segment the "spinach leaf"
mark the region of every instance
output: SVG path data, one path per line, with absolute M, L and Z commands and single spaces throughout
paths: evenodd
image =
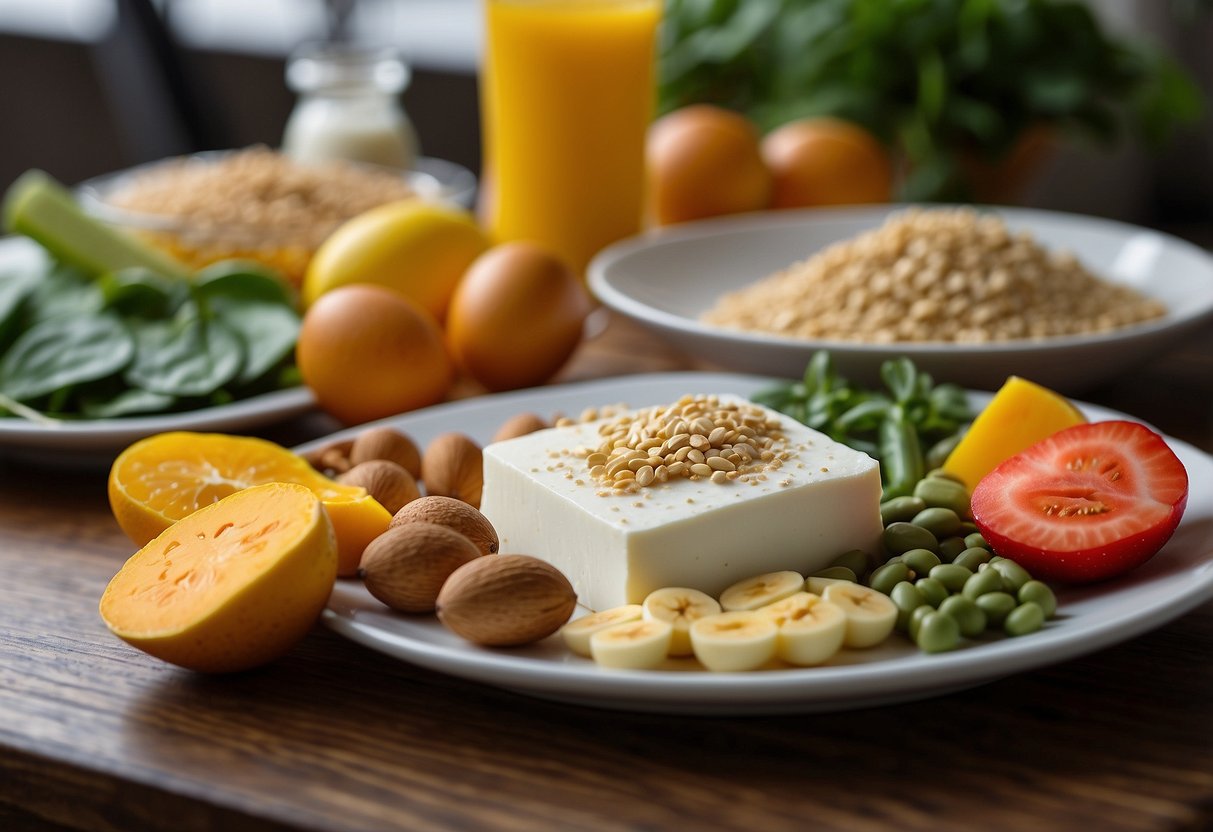
M 195 298 L 215 319 L 220 320 L 240 336 L 246 348 L 244 365 L 237 379 L 238 383 L 247 385 L 256 382 L 293 353 L 300 329 L 300 318 L 294 306 L 294 300 L 287 286 L 269 272 L 238 261 L 217 264 L 200 273 L 194 285 Z
M 27 316 L 29 325 L 61 317 L 82 318 L 98 314 L 104 307 L 104 300 L 98 285 L 73 269 L 62 265 L 54 267 L 42 276 L 33 287 L 28 299 Z
M 131 336 L 124 324 L 113 314 L 103 313 L 87 317 L 58 317 L 36 324 L 21 334 L 0 361 L 0 391 L 19 401 L 26 401 L 122 371 L 132 360 L 135 350 Z
M 171 316 L 188 296 L 188 286 L 183 280 L 167 277 L 142 267 L 133 267 L 104 274 L 97 282 L 106 307 L 126 316 L 149 318 L 161 318 Z
M 206 396 L 236 377 L 244 362 L 244 349 L 240 339 L 229 327 L 217 320 L 204 318 L 194 309 L 186 307 L 183 314 L 171 321 L 147 321 L 135 326 L 136 355 L 132 364 L 124 375 L 128 383 L 146 390 L 172 396 Z
M 131 387 L 109 398 L 94 397 L 84 394 L 80 396 L 80 410 L 83 416 L 90 419 L 101 419 L 140 414 L 158 413 L 170 410 L 177 400 L 174 396 Z
M 38 276 L 34 273 L 16 272 L 0 276 L 0 352 L 6 347 L 19 328 L 22 310 Z

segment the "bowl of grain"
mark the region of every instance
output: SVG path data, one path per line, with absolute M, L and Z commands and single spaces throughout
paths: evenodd
M 302 164 L 268 147 L 256 146 L 237 150 L 208 152 L 158 161 L 88 180 L 77 189 L 83 207 L 106 221 L 132 230 L 196 268 L 222 259 L 241 258 L 254 259 L 274 268 L 298 286 L 315 249 L 337 226 L 360 213 L 387 202 L 411 198 L 445 201 L 466 207 L 471 204 L 477 182 L 468 170 L 445 160 L 421 158 L 413 170 L 402 171 L 359 163 L 335 162 Z
M 652 328 L 710 366 L 796 378 L 815 351 L 828 348 L 841 372 L 859 382 L 874 383 L 884 360 L 904 354 L 938 378 L 992 391 L 1014 373 L 1070 393 L 1092 388 L 1177 345 L 1213 319 L 1213 257 L 1194 245 L 1152 230 L 1098 218 L 1029 209 L 960 207 L 867 206 L 753 214 L 682 224 L 623 241 L 603 250 L 589 267 L 589 286 L 603 304 Z

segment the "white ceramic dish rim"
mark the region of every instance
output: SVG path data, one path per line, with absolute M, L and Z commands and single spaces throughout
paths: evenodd
M 595 296 L 607 306 L 633 318 L 690 335 L 729 340 L 745 345 L 788 347 L 883 355 L 896 351 L 912 358 L 961 349 L 986 355 L 1046 352 L 1067 347 L 1096 345 L 1140 337 L 1147 338 L 1173 328 L 1187 326 L 1213 314 L 1213 291 L 1199 303 L 1177 309 L 1169 307 L 1165 315 L 1156 320 L 1106 333 L 978 344 L 960 344 L 948 342 L 911 342 L 888 344 L 822 339 L 801 339 L 773 334 L 729 329 L 702 324 L 696 318 L 659 308 L 637 299 L 618 286 L 610 273 L 621 261 L 658 246 L 696 241 L 754 229 L 801 226 L 816 222 L 826 223 L 871 218 L 873 226 L 892 213 L 922 206 L 896 204 L 825 209 L 805 209 L 726 216 L 653 230 L 615 243 L 599 252 L 588 267 L 588 285 Z M 1052 211 L 998 206 L 963 206 L 999 214 L 1015 225 L 1030 221 L 1078 223 L 1089 228 L 1128 235 L 1153 234 L 1169 246 L 1206 260 L 1209 279 L 1213 284 L 1213 255 L 1193 244 L 1169 234 L 1114 220 Z M 937 208 L 959 207 L 941 205 Z
M 324 618 L 327 625 L 348 638 L 401 659 L 442 672 L 535 695 L 621 709 L 695 712 L 796 711 L 839 709 L 899 700 L 964 687 L 1082 655 L 1148 631 L 1179 616 L 1213 595 L 1213 557 L 1182 573 L 1192 580 L 1179 595 L 1163 594 L 1133 611 L 1134 615 L 1115 615 L 1100 607 L 1077 626 L 1062 621 L 1024 639 L 1005 639 L 972 645 L 954 653 L 926 656 L 916 653 L 866 663 L 736 674 L 715 674 L 699 671 L 622 671 L 599 668 L 588 662 L 573 663 L 463 645 L 448 646 L 397 632 L 399 626 L 441 628 L 436 622 L 399 619 L 395 629 L 375 625 L 374 616 L 393 616 L 353 581 L 340 582 Z M 674 396 L 686 391 L 752 393 L 772 380 L 748 375 L 721 373 L 676 373 L 638 376 L 505 394 L 443 405 L 384 421 L 406 430 L 420 420 L 448 430 L 461 430 L 461 417 L 490 406 L 497 412 L 542 411 L 546 403 L 572 392 L 588 403 L 618 402 L 630 387 L 659 388 Z M 1171 439 L 1172 446 L 1188 464 L 1203 469 L 1193 480 L 1206 492 L 1213 485 L 1213 459 L 1187 443 Z M 1181 532 L 1199 522 L 1213 523 L 1213 500 L 1202 492 L 1190 504 Z M 1130 591 L 1121 582 L 1076 592 L 1078 598 Z M 1098 406 L 1081 405 L 1093 419 L 1133 418 Z M 345 431 L 302 447 L 307 449 L 356 431 Z M 977 402 L 988 400 L 988 394 L 973 394 Z M 370 613 L 369 620 L 359 620 L 359 613 Z M 372 605 L 360 611 L 361 601 Z M 1175 580 L 1166 574 L 1159 581 Z

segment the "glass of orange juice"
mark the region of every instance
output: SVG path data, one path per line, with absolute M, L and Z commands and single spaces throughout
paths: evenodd
M 662 0 L 486 0 L 486 52 L 481 83 L 484 135 L 483 185 L 480 204 L 482 218 L 497 241 L 529 240 L 546 246 L 580 274 L 598 249 L 641 229 L 644 192 L 644 143 L 655 100 L 655 38 Z

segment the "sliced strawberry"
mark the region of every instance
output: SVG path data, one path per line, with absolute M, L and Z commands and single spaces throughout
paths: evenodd
M 1073 583 L 1093 582 L 1117 576 L 1145 562 L 1164 546 L 1180 522 L 1188 498 L 1188 477 L 1183 465 L 1159 435 L 1135 422 L 1108 421 L 1078 425 L 1061 431 L 1003 462 L 982 479 L 972 494 L 972 510 L 975 522 L 996 553 L 1018 562 L 1037 578 Z

